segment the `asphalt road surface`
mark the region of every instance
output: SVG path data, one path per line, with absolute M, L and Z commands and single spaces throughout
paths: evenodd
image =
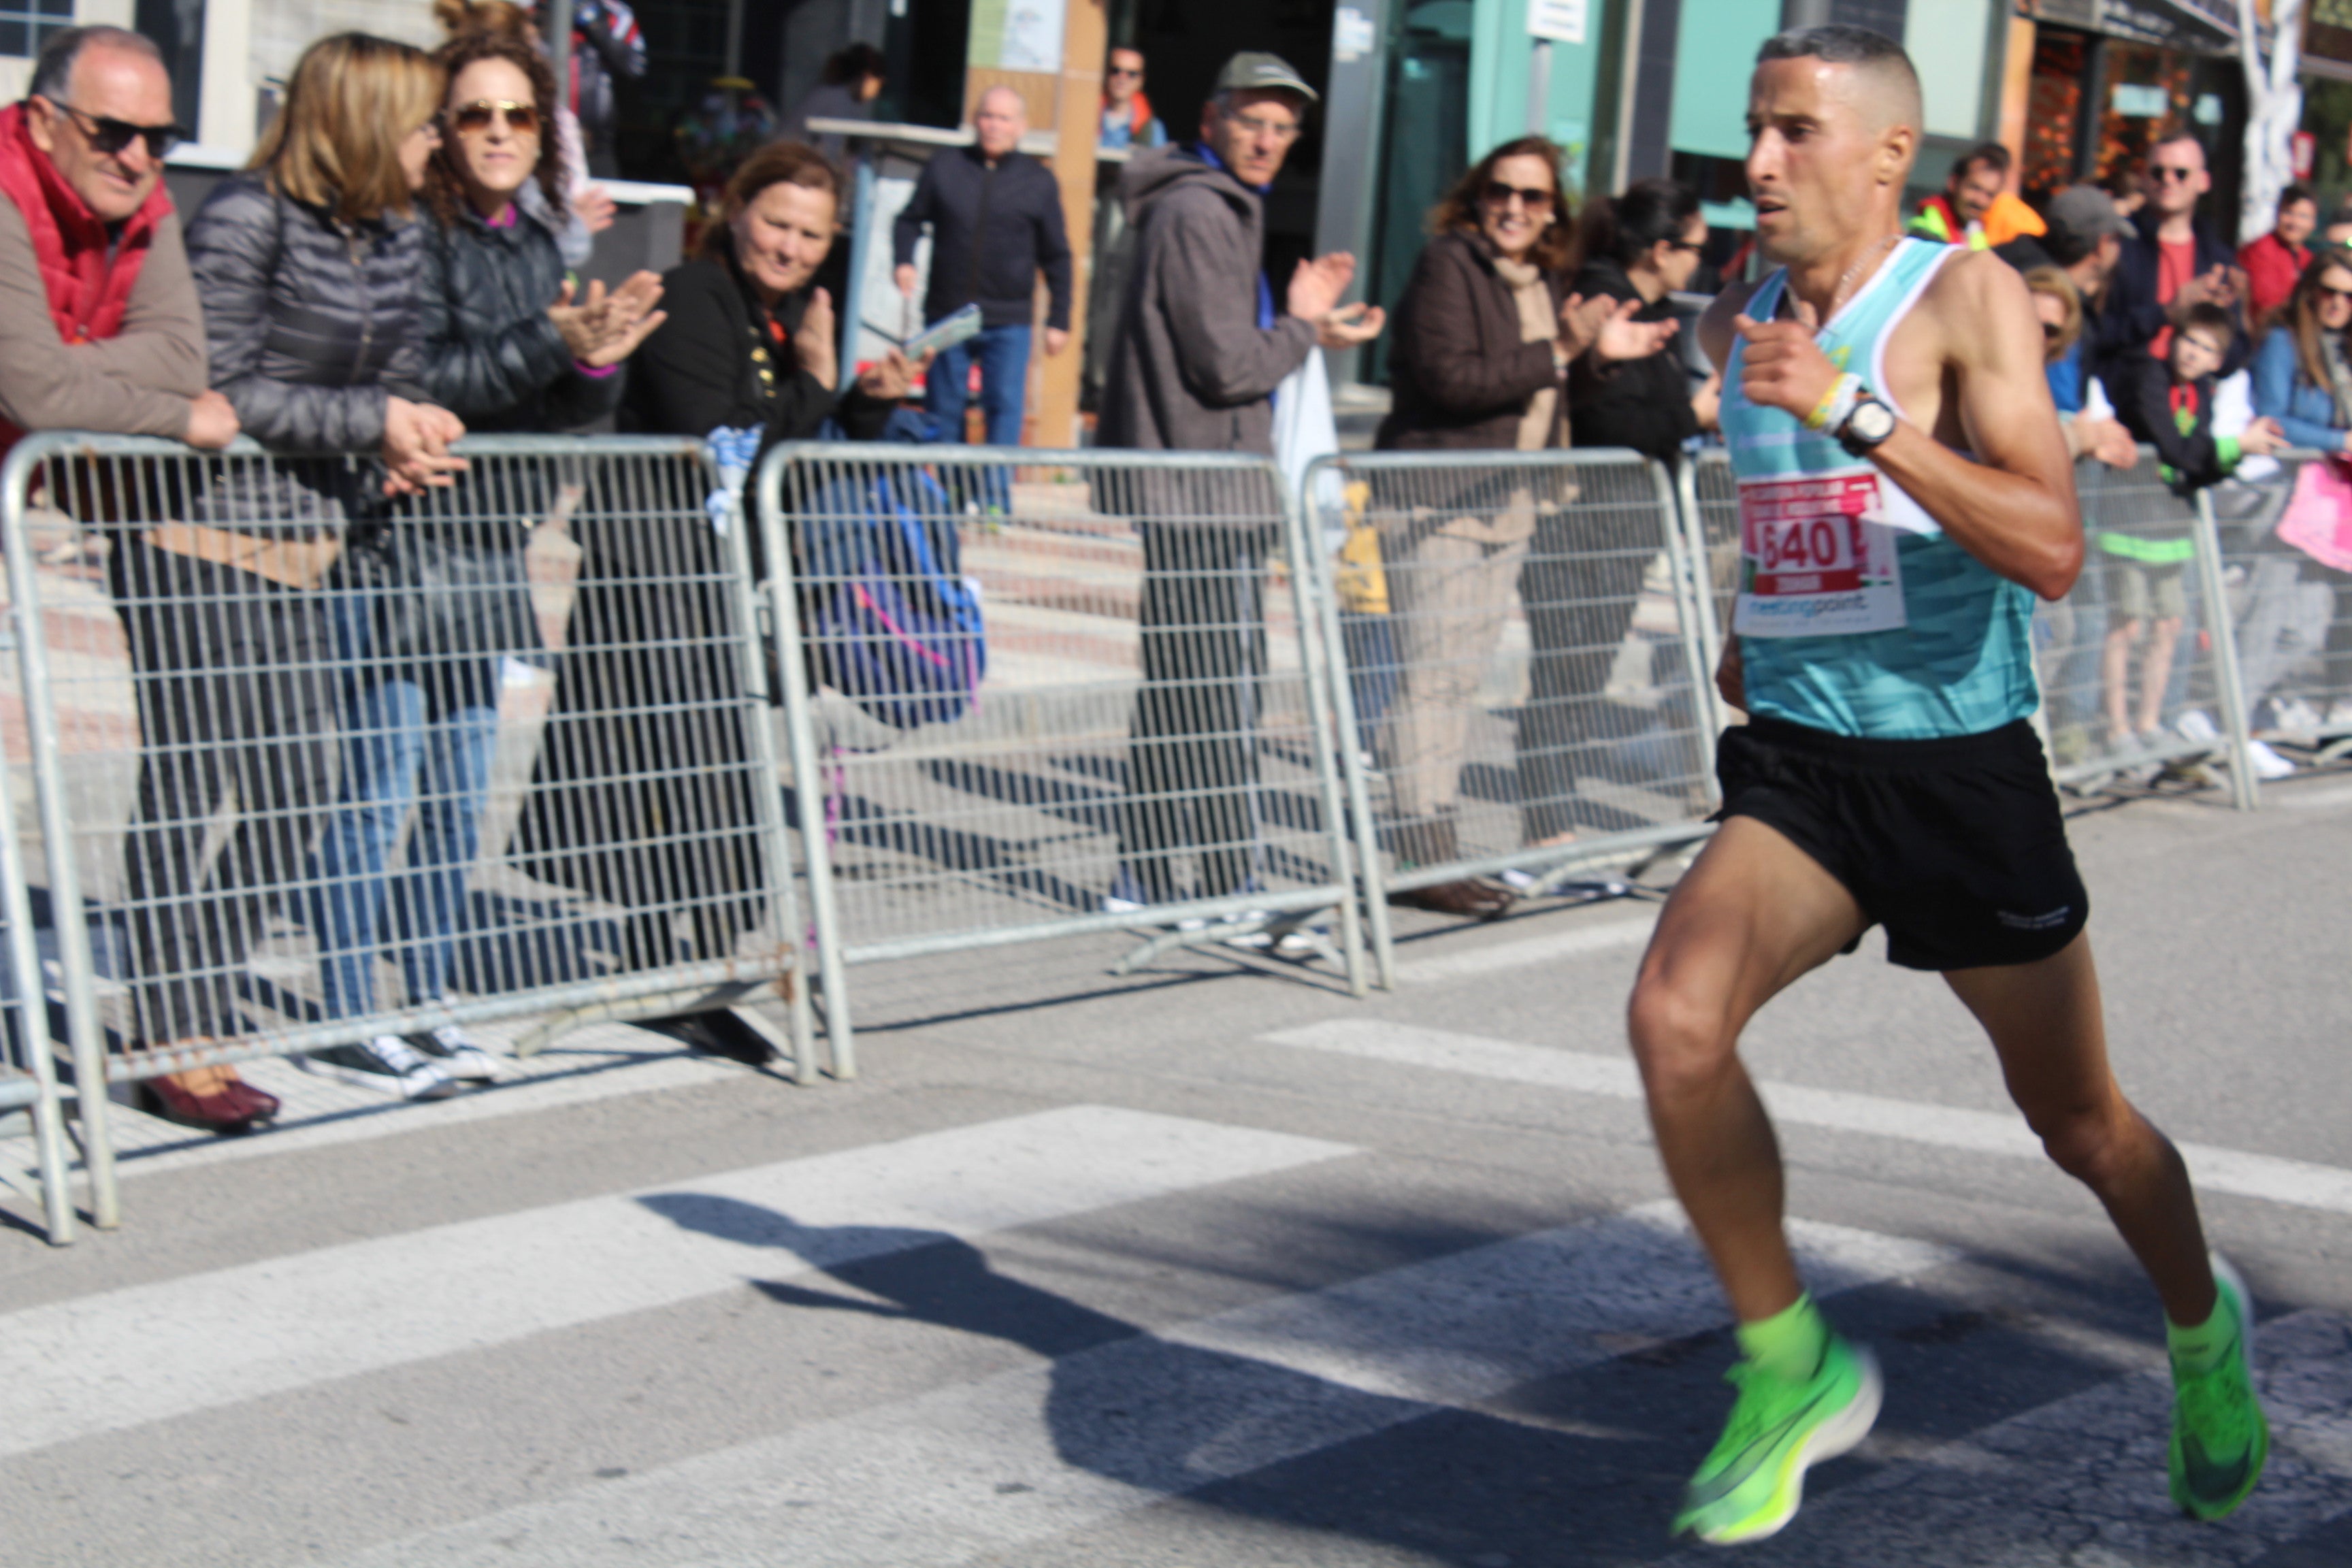
M 437 1106 L 378 1106 L 286 1071 L 288 1125 L 228 1144 L 132 1125 L 124 1230 L 54 1251 L 24 1226 L 0 1230 L 0 1562 L 47 1564 L 732 1564 L 1196 1568 L 1726 1562 L 1665 1534 L 1678 1489 L 1728 1407 L 1726 1311 L 1664 1194 L 1622 1047 L 1621 1005 L 1651 908 L 1625 901 L 1534 911 L 1475 931 L 1410 923 L 1401 990 L 1357 1004 L 1323 973 L 1248 955 L 1176 953 L 1138 977 L 1107 978 L 1112 942 L 999 952 L 860 973 L 865 1076 L 813 1090 L 613 1030 L 516 1083 Z M 1862 1450 L 1819 1470 L 1794 1525 L 1730 1561 L 1822 1568 L 2352 1564 L 2352 978 L 2345 937 L 2352 786 L 2342 775 L 2280 785 L 2255 817 L 2193 801 L 2144 801 L 2076 819 L 2119 1069 L 2137 1100 L 2189 1151 L 2212 1233 L 2254 1287 L 2275 1447 L 2266 1484 L 2230 1522 L 2192 1525 L 2168 1510 L 2162 1472 L 2168 1400 L 2156 1300 L 2092 1201 L 2041 1160 L 2005 1104 L 1991 1056 L 1939 982 L 1887 967 L 1875 937 L 1766 1012 L 1748 1051 L 1778 1110 L 1807 1276 L 1838 1323 L 1878 1347 L 1890 1380 L 1885 1416 Z

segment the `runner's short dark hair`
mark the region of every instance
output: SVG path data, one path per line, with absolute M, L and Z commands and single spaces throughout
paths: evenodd
M 1874 29 L 1847 24 L 1832 24 L 1784 30 L 1767 38 L 1758 50 L 1757 64 L 1783 59 L 1818 58 L 1827 63 L 1852 66 L 1862 71 L 1898 79 L 1907 89 L 1915 131 L 1920 100 L 1920 89 L 1916 70 L 1899 41 Z

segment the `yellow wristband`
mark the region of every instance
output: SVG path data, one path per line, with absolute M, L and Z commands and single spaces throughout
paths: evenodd
M 1820 431 L 1826 427 L 1837 417 L 1842 405 L 1849 405 L 1862 385 L 1858 377 L 1849 373 L 1841 374 L 1833 381 L 1814 407 L 1803 419 L 1804 428 L 1812 431 Z

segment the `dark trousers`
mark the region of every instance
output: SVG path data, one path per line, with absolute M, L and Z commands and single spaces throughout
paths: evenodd
M 247 957 L 278 903 L 304 877 L 310 834 L 331 794 L 338 727 L 325 594 L 288 589 L 246 572 L 155 549 L 126 531 L 112 555 L 112 584 L 128 641 L 143 742 L 136 800 L 123 847 L 133 1003 L 139 1037 L 151 1044 L 246 1033 L 235 1002 Z M 225 843 L 208 865 L 204 850 L 223 805 L 236 813 Z
M 1120 817 L 1121 859 L 1153 903 L 1176 899 L 1173 859 L 1187 847 L 1197 850 L 1201 872 L 1197 896 L 1216 898 L 1243 889 L 1255 859 L 1255 826 L 1251 797 L 1256 781 L 1255 732 L 1259 681 L 1266 666 L 1261 587 L 1272 531 L 1261 528 L 1144 523 L 1139 656 L 1143 679 L 1131 724 L 1128 789 Z
M 1529 700 L 1520 714 L 1517 739 L 1517 777 L 1525 838 L 1531 844 L 1572 830 L 1577 825 L 1572 807 L 1579 773 L 1594 773 L 1611 738 L 1607 733 L 1610 706 L 1603 692 L 1650 563 L 1662 546 L 1656 516 L 1641 509 L 1595 506 L 1542 517 L 1518 582 L 1532 647 Z

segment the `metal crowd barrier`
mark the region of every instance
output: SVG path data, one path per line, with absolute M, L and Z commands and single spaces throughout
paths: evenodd
M 697 1013 L 782 994 L 791 1005 L 790 1056 L 803 1080 L 816 1070 L 779 773 L 746 541 L 699 442 L 668 438 L 474 437 L 457 448 L 472 464 L 454 487 L 390 504 L 368 458 L 273 458 L 247 441 L 221 455 L 156 440 L 56 434 L 22 440 L 0 470 L 0 541 L 7 555 L 43 857 L 32 880 L 47 892 L 98 1224 L 114 1216 L 101 1084 L 528 1015 L 540 1021 L 515 1044 L 526 1053 L 578 1022 Z M 77 524 L 82 544 L 43 559 L 34 539 Z
M 2075 585 L 2063 600 L 2036 606 L 2035 638 L 2053 775 L 2062 785 L 2085 790 L 2226 758 L 2234 803 L 2251 809 L 2255 786 L 2243 748 L 2245 728 L 2209 491 L 2184 500 L 2168 488 L 2153 448 L 2144 448 L 2135 467 L 2122 471 L 2091 460 L 2078 464 L 2075 478 L 2085 534 L 2085 561 Z
M 2352 757 L 2352 484 L 2345 483 L 2341 457 L 2300 449 L 2282 455 L 2274 470 L 2258 470 L 2258 478 L 2216 487 L 2202 497 L 2217 525 L 2226 602 L 2230 605 L 2249 736 L 2308 766 Z
M 1629 451 L 1349 454 L 1317 459 L 1303 484 L 1323 544 L 1317 568 L 1333 575 L 1321 597 L 1343 736 L 1342 751 L 1374 947 L 1384 985 L 1393 973 L 1388 898 L 1446 882 L 1518 871 L 1522 889 L 1538 896 L 1601 864 L 1622 864 L 1706 837 L 1716 804 L 1711 668 L 1672 479 L 1663 467 Z
M 0 768 L 0 1016 L 5 1042 L 0 1042 L 0 1126 L 12 1115 L 23 1115 L 30 1125 L 35 1151 L 35 1167 L 28 1174 L 37 1184 L 49 1241 L 63 1246 L 74 1239 L 75 1217 L 68 1184 L 69 1155 L 63 1122 L 61 1089 L 30 900 L 23 870 L 19 826 L 13 804 L 16 792 L 8 766 Z
M 808 885 L 835 1060 L 851 1054 L 842 969 L 848 964 L 1120 930 L 1155 932 L 1129 964 L 1171 947 L 1234 943 L 1333 963 L 1362 994 L 1361 942 L 1318 616 L 1300 562 L 1313 559 L 1280 472 L 1270 460 L 1234 455 L 813 443 L 776 448 L 757 478 Z

